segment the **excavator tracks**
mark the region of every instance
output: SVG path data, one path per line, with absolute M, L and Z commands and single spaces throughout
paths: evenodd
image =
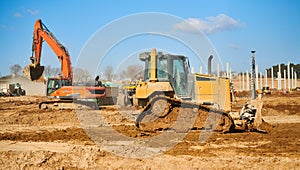
M 136 125 L 140 130 L 147 131 L 175 130 L 177 131 L 200 130 L 211 130 L 221 132 L 228 132 L 233 131 L 234 127 L 233 120 L 229 114 L 221 110 L 214 108 L 210 106 L 181 100 L 177 100 L 164 96 L 156 96 L 148 103 L 136 120 Z
M 47 101 L 44 101 L 40 103 L 39 104 L 39 109 L 48 109 L 61 110 L 72 109 L 70 110 L 77 109 L 91 109 L 96 110 L 94 109 L 99 109 L 99 107 L 97 103 L 89 101 L 71 100 L 51 100 Z

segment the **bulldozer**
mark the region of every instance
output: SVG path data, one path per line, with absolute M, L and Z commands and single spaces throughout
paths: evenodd
M 122 94 L 118 97 L 121 98 L 118 100 L 122 100 L 122 101 L 118 103 L 122 103 L 122 105 L 127 106 L 131 106 L 133 105 L 133 101 L 135 94 L 135 93 L 137 82 L 130 82 L 123 84 L 121 88 L 121 90 Z
M 150 52 L 145 52 L 140 54 L 139 59 L 145 63 L 144 75 L 144 79 L 137 84 L 134 102 L 134 105 L 142 109 L 136 120 L 136 124 L 137 128 L 146 129 L 147 127 L 164 126 L 155 128 L 168 130 L 172 122 L 166 119 L 175 112 L 173 111 L 180 109 L 185 113 L 192 114 L 197 113 L 199 118 L 200 116 L 209 114 L 217 118 L 216 121 L 202 125 L 194 125 L 193 129 L 209 129 L 224 132 L 228 132 L 236 130 L 250 131 L 257 130 L 262 121 L 261 120 L 261 105 L 253 104 L 254 102 L 246 104 L 241 111 L 232 111 L 231 101 L 232 101 L 230 82 L 229 78 L 217 77 L 190 72 L 189 58 L 183 55 L 165 54 L 161 52 L 156 52 L 155 48 Z M 192 108 L 193 113 L 190 112 Z

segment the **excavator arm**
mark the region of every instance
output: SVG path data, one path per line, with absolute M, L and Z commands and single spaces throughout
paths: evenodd
M 62 79 L 66 79 L 72 82 L 72 68 L 70 56 L 66 48 L 62 45 L 42 22 L 41 19 L 37 20 L 34 26 L 33 36 L 32 49 L 32 55 L 30 58 L 32 63 L 28 65 L 24 68 L 23 72 L 26 77 L 32 81 L 36 80 L 38 81 L 42 79 L 42 77 L 44 70 L 44 66 L 41 66 L 41 60 L 42 46 L 44 41 L 48 42 L 47 43 L 57 56 L 61 64 L 61 73 Z

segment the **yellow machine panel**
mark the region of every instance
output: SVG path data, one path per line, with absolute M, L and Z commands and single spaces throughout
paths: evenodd
M 169 82 L 158 82 L 160 83 L 154 82 L 141 82 L 137 85 L 136 90 L 136 98 L 140 99 L 144 99 L 148 98 L 153 94 L 156 92 L 173 92 L 173 88 L 171 86 Z
M 231 110 L 231 106 L 230 85 L 230 81 L 228 78 L 212 77 L 207 75 L 195 74 L 195 100 L 198 102 L 205 102 L 216 103 L 220 108 L 224 110 L 229 111 Z

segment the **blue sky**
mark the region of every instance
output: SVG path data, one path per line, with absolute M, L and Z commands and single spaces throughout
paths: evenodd
M 215 48 L 224 66 L 228 61 L 233 71 L 244 71 L 250 67 L 251 50 L 256 50 L 256 61 L 259 66 L 260 71 L 275 64 L 288 62 L 299 63 L 300 51 L 300 1 L 294 0 L 286 1 L 282 0 L 276 1 L 267 0 L 263 1 L 255 0 L 242 1 L 234 0 L 184 1 L 169 0 L 161 1 L 156 0 L 152 1 L 117 1 L 113 0 L 109 1 L 75 1 L 60 1 L 56 0 L 50 1 L 30 1 L 17 0 L 15 1 L 0 1 L 0 33 L 1 39 L 0 54 L 1 60 L 0 75 L 4 75 L 9 74 L 9 67 L 14 64 L 19 64 L 23 67 L 29 63 L 29 58 L 31 54 L 32 32 L 35 21 L 40 18 L 54 34 L 58 38 L 60 42 L 66 46 L 72 57 L 72 61 L 75 66 L 84 46 L 98 30 L 123 17 L 137 13 L 152 12 L 165 13 L 180 17 L 198 29 L 204 32 L 209 40 Z M 45 44 L 43 50 L 42 64 L 59 68 L 59 64 L 54 54 L 49 47 Z M 174 50 L 172 50 L 171 42 L 166 50 L 163 45 L 156 48 L 171 52 L 189 55 L 191 54 L 185 50 L 181 50 L 174 42 Z M 124 48 L 119 48 L 127 55 L 131 54 L 135 43 L 134 38 L 123 44 Z M 179 22 L 176 28 L 181 31 L 191 35 L 195 34 L 192 29 L 183 23 Z M 144 46 L 139 48 L 149 48 L 156 47 L 160 41 L 162 45 L 165 40 L 161 41 L 149 40 Z M 115 61 L 123 61 L 121 50 L 118 57 L 113 61 L 109 61 L 105 64 L 118 67 Z M 136 42 L 139 43 L 152 38 L 148 36 L 143 39 Z M 199 64 L 192 63 L 198 72 Z M 130 46 L 128 52 L 125 45 Z M 146 20 L 140 24 L 146 23 Z

